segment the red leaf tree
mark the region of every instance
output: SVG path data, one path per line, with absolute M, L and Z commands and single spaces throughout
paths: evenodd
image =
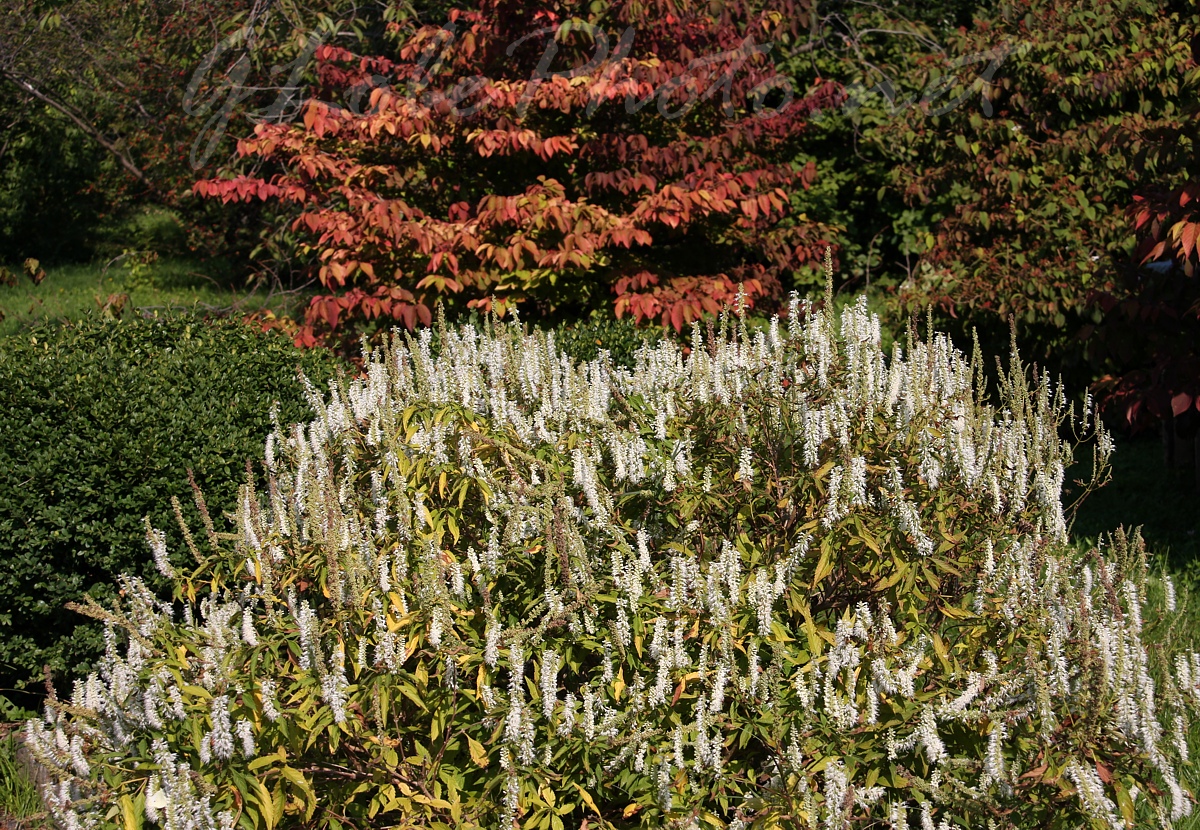
M 1094 359 L 1109 371 L 1094 385 L 1111 417 L 1134 431 L 1157 424 L 1162 425 L 1167 459 L 1174 459 L 1176 440 L 1193 441 L 1200 430 L 1200 281 L 1196 278 L 1200 259 L 1200 181 L 1196 180 L 1197 162 L 1196 148 L 1200 139 L 1200 110 L 1192 99 L 1182 107 L 1178 123 L 1161 128 L 1150 137 L 1170 151 L 1166 162 L 1158 166 L 1149 182 L 1138 188 L 1126 213 L 1138 240 L 1125 278 L 1111 291 L 1098 292 L 1097 298 L 1105 315 L 1088 342 Z M 1200 80 L 1200 33 L 1191 39 L 1191 60 L 1182 64 L 1187 88 L 1195 89 Z
M 749 306 L 775 300 L 799 266 L 819 260 L 832 234 L 822 225 L 789 215 L 789 190 L 810 185 L 814 170 L 789 163 L 810 112 L 835 100 L 839 89 L 826 83 L 803 95 L 774 71 L 770 51 L 788 45 L 808 22 L 808 8 L 790 0 L 766 6 L 735 0 L 716 13 L 685 1 L 594 3 L 587 18 L 575 17 L 572 5 L 550 1 L 537 6 L 486 0 L 473 8 L 451 10 L 446 26 L 391 27 L 398 46 L 392 57 L 362 57 L 328 45 L 317 51 L 320 86 L 298 125 L 261 124 L 238 147 L 254 171 L 196 182 L 195 193 L 227 202 L 262 199 L 295 205 L 291 228 L 326 292 L 312 300 L 297 340 L 311 343 L 352 319 L 391 318 L 410 326 L 430 319 L 433 301 L 502 312 L 520 303 L 539 315 L 567 314 L 614 300 L 614 311 L 680 328 L 743 292 Z

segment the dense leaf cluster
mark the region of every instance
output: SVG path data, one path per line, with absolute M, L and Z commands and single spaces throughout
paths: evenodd
M 246 460 L 257 457 L 270 426 L 269 409 L 277 400 L 281 418 L 296 419 L 306 413 L 296 369 L 323 380 L 335 371 L 334 359 L 320 351 L 301 352 L 277 334 L 260 334 L 240 323 L 176 318 L 91 321 L 64 327 L 41 326 L 0 343 L 0 687 L 19 688 L 40 681 L 44 663 L 58 674 L 85 670 L 103 647 L 98 626 L 75 627 L 80 617 L 64 609 L 64 603 L 81 600 L 86 591 L 99 598 L 112 595 L 113 576 L 123 572 L 146 575 L 147 549 L 143 517 L 173 529 L 171 498 L 182 499 L 188 516 L 198 520 L 185 471 L 192 468 L 215 516 L 233 507 L 238 484 L 245 479 Z
M 877 122 L 870 142 L 895 149 L 890 184 L 906 201 L 905 223 L 913 229 L 910 249 L 919 255 L 921 265 L 906 275 L 900 293 L 915 304 L 934 303 L 946 313 L 1006 333 L 1008 315 L 1016 316 L 1035 359 L 1065 361 L 1072 350 L 1070 340 L 1098 312 L 1089 302 L 1092 291 L 1113 286 L 1113 265 L 1129 262 L 1135 239 L 1125 215 L 1137 188 L 1166 176 L 1176 185 L 1194 152 L 1188 125 L 1200 71 L 1190 57 L 1189 38 L 1200 22 L 1193 7 L 1163 0 L 1127 0 L 1099 5 L 1079 1 L 1016 0 L 1000 5 L 971 28 L 946 34 L 947 56 L 926 54 L 913 67 L 947 85 L 942 104 L 962 97 L 962 103 L 941 116 L 910 106 Z
M 813 166 L 791 163 L 808 114 L 830 97 L 834 89 L 796 90 L 771 65 L 770 44 L 791 42 L 809 19 L 809 4 L 785 0 L 721 4 L 596 2 L 583 13 L 570 4 L 548 3 L 534 12 L 491 0 L 454 10 L 445 25 L 395 26 L 397 44 L 383 56 L 324 46 L 316 51 L 320 81 L 297 124 L 262 124 L 238 144 L 244 167 L 195 183 L 196 194 L 230 204 L 267 200 L 290 210 L 294 255 L 304 257 L 327 291 L 312 300 L 299 342 L 326 335 L 353 320 L 389 319 L 429 324 L 434 299 L 499 311 L 518 303 L 547 316 L 606 306 L 615 298 L 615 313 L 682 327 L 734 300 L 741 285 L 750 301 L 777 300 L 797 269 L 818 271 L 827 231 L 821 223 L 790 215 L 788 194 L 811 184 Z

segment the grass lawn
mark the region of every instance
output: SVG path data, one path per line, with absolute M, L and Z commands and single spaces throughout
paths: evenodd
M 124 268 L 119 262 L 106 269 L 103 264 L 70 265 L 47 269 L 46 279 L 38 287 L 22 274 L 16 287 L 0 286 L 0 336 L 13 334 L 33 323 L 49 320 L 71 320 L 98 313 L 110 295 L 129 294 L 124 313 L 150 313 L 156 310 L 190 310 L 198 313 L 227 314 L 235 311 L 246 313 L 266 307 L 278 312 L 301 301 L 294 295 L 270 295 L 264 289 L 248 295 L 245 288 L 232 282 L 219 263 L 200 263 L 188 260 L 160 260 L 141 269 Z M 9 268 L 20 275 L 19 265 Z
M 18 760 L 16 737 L 11 730 L 0 730 L 0 827 L 21 830 L 46 827 L 46 822 L 38 817 L 44 810 L 38 790 Z

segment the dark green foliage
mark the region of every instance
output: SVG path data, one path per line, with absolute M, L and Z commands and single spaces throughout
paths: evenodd
M 100 148 L 63 118 L 47 108 L 32 107 L 17 121 L 17 102 L 0 87 L 0 262 L 17 263 L 28 257 L 35 257 L 50 263 L 86 259 L 93 251 L 93 237 L 101 221 L 105 198 L 98 189 L 98 183 L 111 165 Z
M 630 366 L 634 364 L 637 351 L 647 341 L 653 346 L 659 339 L 656 335 L 660 330 L 658 326 L 639 328 L 629 316 L 618 320 L 595 314 L 590 317 L 555 329 L 555 338 L 559 348 L 576 361 L 589 361 L 597 358 L 601 350 L 607 350 L 616 364 Z
M 86 668 L 101 645 L 100 630 L 62 607 L 87 592 L 98 598 L 111 593 L 116 573 L 139 573 L 156 585 L 158 580 L 145 536 L 143 516 L 166 532 L 173 561 L 184 566 L 190 558 L 172 513 L 171 496 L 178 496 L 193 524 L 199 520 L 184 470 L 192 469 L 219 526 L 222 510 L 232 509 L 248 458 L 261 458 L 272 401 L 279 401 L 279 416 L 285 424 L 309 417 L 296 367 L 321 387 L 336 371 L 335 359 L 321 350 L 297 351 L 283 335 L 258 332 L 236 321 L 208 323 L 193 318 L 175 317 L 157 320 L 85 321 L 69 327 L 43 326 L 0 342 L 0 688 L 30 688 L 47 663 L 59 679 Z

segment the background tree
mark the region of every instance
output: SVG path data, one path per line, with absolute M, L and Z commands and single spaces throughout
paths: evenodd
M 354 6 L 344 13 L 337 2 L 252 2 L 248 0 L 207 0 L 165 4 L 142 0 L 117 5 L 107 0 L 36 1 L 2 0 L 0 10 L 0 105 L 10 115 L 5 152 L 0 154 L 0 177 L 9 187 L 0 193 L 0 209 L 19 215 L 0 239 L 0 260 L 29 257 L 85 259 L 103 245 L 104 229 L 150 205 L 170 209 L 187 226 L 194 250 L 250 250 L 258 236 L 245 230 L 257 224 L 260 211 L 218 210 L 188 197 L 199 166 L 218 164 L 233 153 L 234 141 L 227 133 L 250 118 L 288 118 L 298 96 L 279 91 L 307 80 L 314 37 L 357 44 L 380 26 L 385 4 Z M 77 202 L 76 239 L 69 243 L 44 228 L 28 233 L 34 215 L 47 224 L 65 201 Z M 33 146 L 41 155 L 35 158 L 21 148 Z
M 1091 360 L 1104 373 L 1095 385 L 1112 419 L 1133 431 L 1161 422 L 1168 463 L 1183 459 L 1187 445 L 1176 450 L 1177 441 L 1194 442 L 1200 423 L 1200 283 L 1196 279 L 1200 214 L 1195 207 L 1200 188 L 1197 177 L 1198 116 L 1200 110 L 1193 101 L 1186 107 L 1181 126 L 1161 129 L 1154 140 L 1173 151 L 1167 162 L 1154 170 L 1152 179 L 1138 188 L 1128 212 L 1138 243 L 1114 290 L 1099 296 L 1105 316 L 1088 339 Z M 1200 33 L 1192 38 L 1190 72 L 1195 79 L 1200 61 Z
M 1012 0 L 954 35 L 947 44 L 963 66 L 949 73 L 932 58 L 920 62 L 924 70 L 947 79 L 945 102 L 974 92 L 962 105 L 940 114 L 931 107 L 904 108 L 882 123 L 871 138 L 887 148 L 895 163 L 892 179 L 912 213 L 905 217 L 911 228 L 904 247 L 917 255 L 917 267 L 906 275 L 899 294 L 909 307 L 929 303 L 998 339 L 1007 335 L 1008 316 L 1014 316 L 1036 359 L 1067 367 L 1080 353 L 1069 342 L 1097 313 L 1088 301 L 1093 291 L 1113 286 L 1113 264 L 1128 260 L 1133 248 L 1124 213 L 1136 187 L 1157 171 L 1175 168 L 1188 147 L 1164 138 L 1181 134 L 1191 118 L 1182 106 L 1200 76 L 1191 62 L 1188 40 L 1179 36 L 1200 22 L 1191 4 L 1150 0 L 1126 0 L 1105 4 Z M 987 61 L 1004 60 L 990 80 L 978 78 Z
M 302 125 L 260 124 L 238 149 L 257 169 L 197 183 L 195 192 L 227 202 L 262 199 L 295 204 L 296 253 L 308 259 L 329 293 L 313 299 L 301 341 L 335 329 L 348 317 L 427 321 L 435 295 L 462 307 L 503 309 L 520 303 L 539 316 L 567 315 L 615 301 L 615 312 L 681 326 L 733 299 L 740 285 L 750 303 L 776 298 L 800 267 L 816 268 L 830 236 L 826 227 L 788 211 L 789 193 L 811 184 L 814 167 L 790 163 L 809 112 L 837 92 L 831 84 L 808 96 L 795 94 L 774 70 L 764 45 L 793 43 L 810 20 L 803 4 L 726 3 L 713 12 L 690 3 L 597 3 L 581 18 L 566 4 L 548 3 L 536 8 L 491 1 L 451 11 L 449 27 L 393 24 L 394 57 L 363 57 L 330 46 L 318 50 L 321 100 L 308 103 Z

